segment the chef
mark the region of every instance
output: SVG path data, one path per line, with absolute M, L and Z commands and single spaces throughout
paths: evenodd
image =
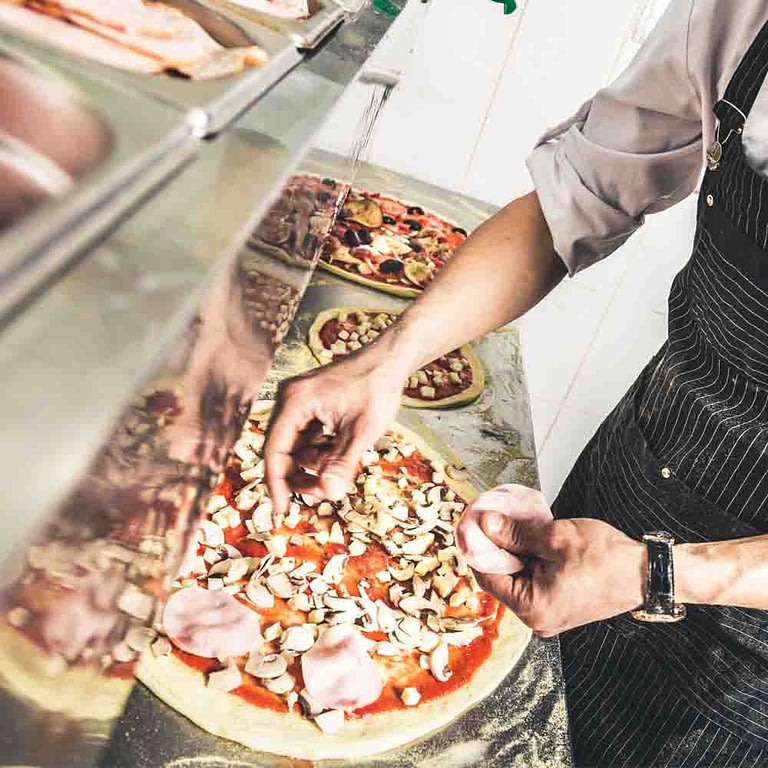
M 475 232 L 428 289 L 376 343 L 342 361 L 283 383 L 266 450 L 269 483 L 277 507 L 285 507 L 291 488 L 337 498 L 348 487 L 360 454 L 390 423 L 398 409 L 402 382 L 421 365 L 524 314 L 565 278 L 612 254 L 643 222 L 645 215 L 673 206 L 700 185 L 698 219 L 691 258 L 675 280 L 670 294 L 668 339 L 586 447 L 553 506 L 555 521 L 520 522 L 513 513 L 482 516 L 484 533 L 502 548 L 531 556 L 532 566 L 519 574 L 478 575 L 482 584 L 542 635 L 560 634 L 574 753 L 579 766 L 768 766 L 768 577 L 768 85 L 768 3 L 739 0 L 673 0 L 665 15 L 627 71 L 539 142 L 528 162 L 536 191 L 509 204 Z M 335 434 L 330 448 L 314 449 L 321 425 Z

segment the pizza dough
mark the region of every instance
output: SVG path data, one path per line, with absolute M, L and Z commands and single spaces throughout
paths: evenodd
M 333 758 L 353 759 L 402 745 L 448 723 L 466 709 L 492 692 L 516 663 L 532 634 L 513 614 L 500 608 L 488 654 L 473 671 L 467 669 L 468 681 L 459 675 L 460 685 L 449 687 L 447 692 L 434 698 L 426 698 L 414 707 L 400 706 L 349 718 L 337 732 L 322 732 L 312 720 L 286 707 L 279 710 L 256 705 L 245 696 L 212 687 L 202 669 L 179 658 L 177 654 L 164 655 L 144 654 L 138 668 L 138 677 L 161 699 L 209 732 L 238 742 L 254 749 L 310 760 Z M 440 457 L 418 436 L 396 424 L 392 431 L 413 446 L 430 462 L 441 462 Z M 467 502 L 476 496 L 474 489 L 463 480 L 451 479 L 446 485 Z M 349 696 L 363 696 L 375 686 L 374 682 L 364 683 L 363 691 L 353 688 Z M 330 709 L 319 717 L 328 717 L 328 731 L 335 731 L 330 720 L 343 711 Z M 360 635 L 357 627 L 352 652 L 359 641 L 376 644 Z M 457 647 L 454 659 L 462 659 L 472 646 L 465 650 Z M 350 631 L 331 625 L 324 633 Z M 365 675 L 365 660 L 357 658 Z M 334 700 L 331 704 L 342 705 L 342 700 Z M 389 680 L 390 689 L 397 677 Z M 384 665 L 385 674 L 392 668 Z
M 451 358 L 466 361 L 471 372 L 471 382 L 469 386 L 446 396 L 436 396 L 433 400 L 415 396 L 418 391 L 418 387 L 409 387 L 402 396 L 401 403 L 406 407 L 437 409 L 455 407 L 468 404 L 479 397 L 485 387 L 485 373 L 481 362 L 470 345 L 467 344 L 449 354 Z M 327 309 L 319 313 L 311 325 L 308 336 L 308 344 L 314 356 L 321 364 L 325 364 L 352 351 L 348 349 L 329 358 L 325 351 L 329 349 L 322 339 L 322 330 L 327 323 L 341 320 L 355 314 L 364 313 L 374 318 L 384 315 L 394 318 L 399 313 L 386 309 L 347 307 Z M 433 364 L 429 364 L 421 369 L 428 375 L 431 367 L 442 368 L 437 361 Z M 434 385 L 434 379 L 430 378 L 425 384 Z M 363 342 L 360 346 L 371 342 Z M 412 394 L 408 394 L 409 388 Z

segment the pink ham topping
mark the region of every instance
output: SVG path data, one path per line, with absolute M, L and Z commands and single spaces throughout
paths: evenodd
M 489 574 L 513 574 L 523 570 L 524 564 L 520 558 L 497 546 L 486 536 L 480 525 L 481 516 L 487 512 L 496 512 L 522 521 L 537 522 L 545 524 L 552 520 L 552 514 L 542 494 L 535 490 L 520 485 L 506 484 L 483 493 L 466 508 L 456 528 L 456 542 L 460 551 L 472 568 L 479 572 Z
M 354 626 L 336 625 L 324 631 L 314 646 L 302 656 L 301 665 L 305 687 L 312 700 L 325 709 L 355 710 L 371 704 L 379 698 L 383 685 L 382 675 L 378 666 L 368 653 L 368 643 Z
M 166 605 L 163 618 L 165 632 L 174 644 L 182 650 L 201 657 L 225 659 L 246 654 L 259 647 L 262 641 L 259 615 L 244 605 L 227 592 L 209 590 L 195 586 L 184 588 L 173 594 Z

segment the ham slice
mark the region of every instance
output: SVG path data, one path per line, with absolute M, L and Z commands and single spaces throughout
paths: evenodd
M 71 54 L 80 55 L 86 50 L 89 57 L 104 64 L 126 70 L 149 74 L 162 71 L 162 64 L 155 60 L 114 44 L 104 39 L 52 16 L 37 12 L 21 5 L 0 2 L 0 26 L 4 27 L 47 44 L 51 44 Z
M 340 624 L 329 628 L 322 633 L 314 646 L 301 657 L 301 666 L 305 687 L 311 699 L 324 709 L 354 710 L 369 705 L 378 699 L 382 691 L 383 683 L 381 672 L 377 664 L 368 654 L 368 643 L 354 626 Z
M 520 485 L 506 484 L 495 488 L 482 494 L 466 508 L 456 528 L 456 542 L 460 551 L 470 565 L 478 572 L 489 574 L 513 574 L 523 570 L 524 564 L 520 558 L 495 545 L 485 534 L 480 525 L 481 516 L 487 512 L 495 512 L 520 520 L 545 524 L 552 520 L 552 515 L 544 497 L 540 492 Z
M 224 659 L 244 655 L 258 648 L 262 642 L 259 615 L 226 592 L 209 590 L 194 586 L 184 588 L 173 594 L 166 604 L 163 617 L 164 630 L 173 643 L 182 650 L 201 657 Z

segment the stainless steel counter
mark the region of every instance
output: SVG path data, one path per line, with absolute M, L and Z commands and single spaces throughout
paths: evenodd
M 513 671 L 500 684 L 494 694 L 443 729 L 419 741 L 366 760 L 317 762 L 324 768 L 348 768 L 352 765 L 378 768 L 453 768 L 486 765 L 490 768 L 570 766 L 571 761 L 558 641 L 534 639 Z M 446 410 L 402 409 L 399 418 L 457 464 L 466 467 L 474 484 L 480 489 L 511 481 L 536 487 L 538 483 L 532 426 L 518 331 L 512 326 L 490 334 L 474 346 L 487 373 L 487 384 L 480 398 L 467 406 Z M 265 768 L 296 768 L 310 764 L 253 751 L 206 734 L 151 695 L 143 686 L 136 686 L 101 765 L 105 768 L 147 768 L 151 766 L 211 768 L 242 766 Z M 277 354 L 260 396 L 271 398 L 280 379 L 318 365 L 306 344 L 308 329 L 318 312 L 334 306 L 382 307 L 401 311 L 407 302 L 348 282 L 317 268 L 309 284 L 292 325 Z M 388 193 L 430 208 L 471 230 L 496 210 L 492 206 L 363 163 L 357 169 L 355 185 L 359 188 Z M 346 165 L 345 159 L 316 151 L 304 162 L 302 169 L 329 176 L 343 175 Z

